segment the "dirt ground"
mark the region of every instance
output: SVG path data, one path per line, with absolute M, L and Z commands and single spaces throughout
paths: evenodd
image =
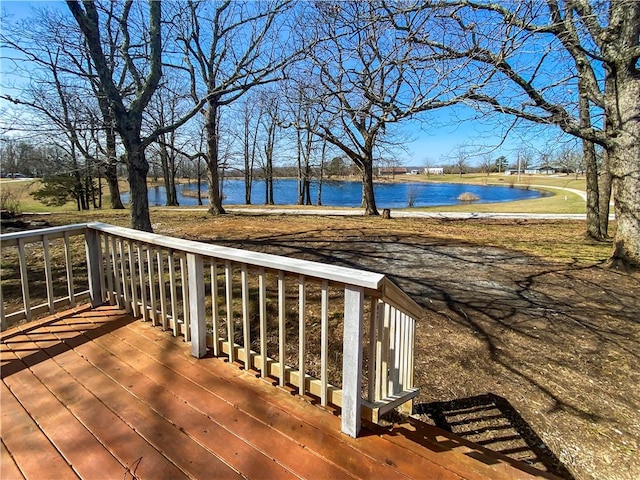
M 479 237 L 476 242 L 441 233 L 453 227 L 444 220 L 399 221 L 379 230 L 374 222 L 344 221 L 327 217 L 301 220 L 275 216 L 263 217 L 230 216 L 220 219 L 205 218 L 177 227 L 167 224 L 154 225 L 156 232 L 254 250 L 366 269 L 386 273 L 426 310 L 419 322 L 416 345 L 416 385 L 422 389 L 414 410 L 422 420 L 441 426 L 469 439 L 563 477 L 581 479 L 640 479 L 640 274 L 608 269 L 603 262 L 583 258 L 590 245 L 576 243 L 574 258 L 570 253 L 560 260 L 493 245 Z M 550 227 L 542 222 L 531 222 L 521 225 L 510 225 L 510 234 L 536 238 L 536 229 Z M 475 223 L 476 233 L 492 225 Z M 546 236 L 547 248 L 553 250 L 554 242 Z

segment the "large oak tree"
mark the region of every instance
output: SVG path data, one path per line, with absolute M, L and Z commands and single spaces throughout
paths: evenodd
M 614 0 L 599 2 L 584 0 L 532 0 L 484 2 L 463 0 L 415 4 L 414 8 L 439 12 L 441 20 L 440 35 L 425 31 L 408 31 L 411 38 L 428 48 L 456 57 L 464 56 L 476 64 L 491 68 L 488 74 L 478 76 L 476 85 L 463 96 L 481 110 L 485 108 L 540 124 L 555 125 L 568 134 L 603 147 L 606 153 L 608 173 L 611 177 L 617 226 L 612 257 L 613 265 L 639 266 L 640 260 L 640 2 L 633 0 Z M 587 205 L 592 213 L 598 207 L 598 200 L 593 194 L 598 185 L 591 174 L 588 182 L 590 197 Z M 592 157 L 589 165 L 593 170 L 595 163 Z
M 121 31 L 120 53 L 124 64 L 120 71 L 108 60 L 103 47 L 105 43 L 101 30 L 99 9 L 94 1 L 86 1 L 68 0 L 67 5 L 84 35 L 102 91 L 106 98 L 113 113 L 114 122 L 126 153 L 131 204 L 131 227 L 139 230 L 152 231 L 148 203 L 147 176 L 149 165 L 145 156 L 145 150 L 151 139 L 143 140 L 141 131 L 145 109 L 158 86 L 162 73 L 161 16 L 161 2 L 152 0 L 149 3 L 148 29 L 144 35 L 146 41 L 142 48 L 149 50 L 143 56 L 134 50 L 141 48 L 139 43 L 131 41 L 131 24 L 129 20 L 133 5 L 133 0 L 126 1 L 115 24 Z M 124 87 L 119 86 L 118 75 L 127 75 L 132 82 Z M 142 38 L 144 32 L 138 32 Z
M 307 23 L 311 31 L 304 31 L 305 37 L 317 40 L 294 78 L 300 78 L 298 90 L 306 91 L 302 101 L 313 108 L 320 121 L 299 122 L 297 126 L 311 131 L 317 136 L 341 150 L 358 168 L 362 175 L 363 192 L 362 203 L 366 215 L 378 215 L 374 192 L 374 161 L 381 156 L 381 149 L 388 144 L 391 125 L 415 117 L 419 113 L 456 103 L 453 85 L 467 80 L 453 76 L 447 77 L 440 55 L 425 51 L 408 36 L 395 34 L 394 22 L 399 22 L 408 30 L 428 30 L 431 18 L 423 12 L 401 11 L 389 18 L 385 2 L 366 2 L 337 2 L 317 3 Z

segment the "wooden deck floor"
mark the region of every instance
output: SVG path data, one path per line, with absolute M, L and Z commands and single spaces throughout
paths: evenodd
M 131 478 L 253 478 L 340 478 L 513 479 L 547 475 L 503 458 L 441 430 L 413 421 L 387 429 L 368 427 L 357 440 L 340 433 L 340 418 L 220 359 L 208 358 L 197 360 L 189 356 L 189 346 L 157 328 L 135 320 L 120 311 L 107 307 L 94 310 L 83 308 L 3 332 L 1 364 L 1 479 L 88 478 L 126 479 Z

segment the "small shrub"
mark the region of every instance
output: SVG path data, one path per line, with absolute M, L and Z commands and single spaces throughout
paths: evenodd
M 20 215 L 21 211 L 20 202 L 16 196 L 12 192 L 7 190 L 3 190 L 0 194 L 0 209 L 3 213 L 10 217 L 14 217 Z
M 458 200 L 464 202 L 472 202 L 477 201 L 481 198 L 480 197 L 473 193 L 469 192 L 464 192 L 457 197 Z
M 407 195 L 408 207 L 410 208 L 414 207 L 417 200 L 420 194 L 420 190 L 421 190 L 418 186 L 412 185 L 408 186 Z
M 43 178 L 41 188 L 31 193 L 34 199 L 48 206 L 62 206 L 71 201 L 78 198 L 81 193 L 77 191 L 76 184 L 76 180 L 72 175 L 53 175 Z

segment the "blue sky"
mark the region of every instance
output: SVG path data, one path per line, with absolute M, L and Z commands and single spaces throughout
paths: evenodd
M 396 127 L 402 132 L 404 151 L 397 152 L 401 165 L 422 166 L 426 164 L 426 158 L 431 166 L 451 163 L 460 149 L 478 154 L 470 157 L 469 163 L 479 163 L 480 154 L 490 155 L 493 159 L 503 155 L 514 162 L 518 151 L 525 147 L 534 152 L 546 151 L 558 144 L 559 130 L 554 128 L 544 128 L 530 124 L 522 124 L 503 141 L 503 133 L 511 122 L 511 118 L 493 116 L 481 119 L 474 119 L 474 112 L 468 108 L 461 106 L 430 112 L 421 117 L 422 121 L 405 122 Z M 29 17 L 33 7 L 42 7 L 67 9 L 63 1 L 12 1 L 0 0 L 0 8 L 14 19 Z M 5 93 L 9 75 L 5 74 L 11 69 L 5 58 L 4 52 L 0 51 L 0 85 Z

